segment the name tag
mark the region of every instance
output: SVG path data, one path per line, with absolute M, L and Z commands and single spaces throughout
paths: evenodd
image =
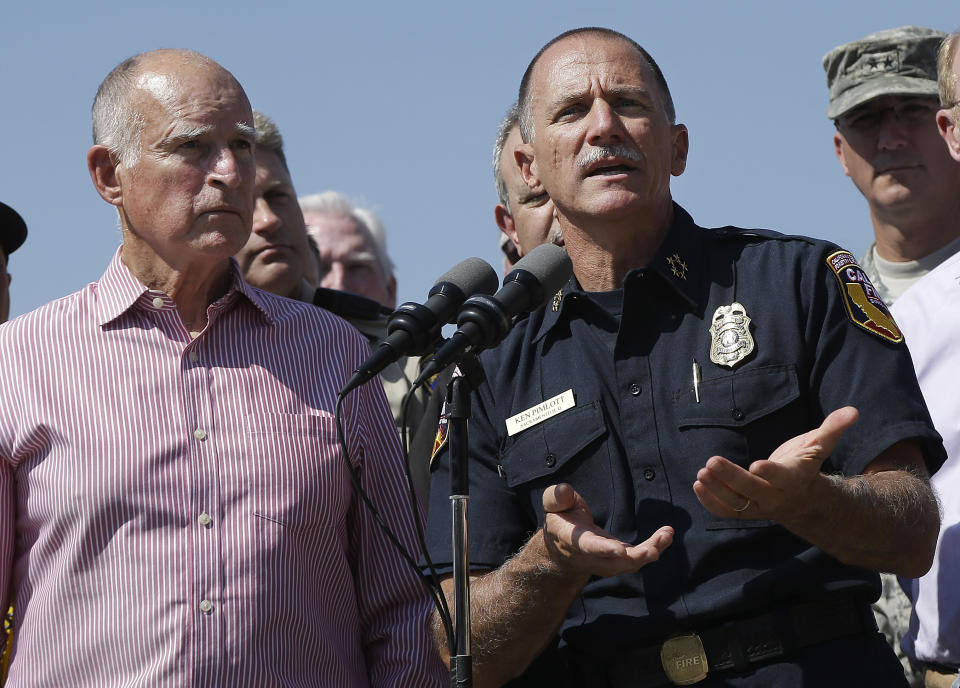
M 568 390 L 531 408 L 519 413 L 505 420 L 508 436 L 512 436 L 547 419 L 575 406 L 574 397 L 572 389 Z

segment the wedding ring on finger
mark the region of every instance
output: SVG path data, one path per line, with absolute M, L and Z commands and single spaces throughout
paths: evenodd
M 751 506 L 752 502 L 751 498 L 747 498 L 747 499 L 743 506 L 738 508 L 734 508 L 734 511 L 740 513 L 745 511 Z

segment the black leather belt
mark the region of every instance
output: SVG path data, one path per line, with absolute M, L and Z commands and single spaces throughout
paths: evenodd
M 947 664 L 935 662 L 922 661 L 918 663 L 925 667 L 941 673 L 948 674 L 955 674 L 960 673 L 960 665 Z
M 661 644 L 639 648 L 627 648 L 608 660 L 590 667 L 590 673 L 599 671 L 607 675 L 609 685 L 645 688 L 668 685 L 690 685 L 724 670 L 744 671 L 752 665 L 788 656 L 796 650 L 848 636 L 876 632 L 877 626 L 869 605 L 850 596 L 843 595 L 781 608 L 766 614 L 735 620 L 699 631 L 680 634 L 667 639 Z

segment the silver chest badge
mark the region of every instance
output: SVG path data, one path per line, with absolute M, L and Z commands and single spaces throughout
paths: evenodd
M 750 331 L 750 319 L 741 303 L 735 302 L 727 306 L 721 306 L 717 308 L 713 316 L 710 331 L 711 336 L 710 359 L 716 364 L 733 368 L 751 354 L 754 350 L 755 344 Z

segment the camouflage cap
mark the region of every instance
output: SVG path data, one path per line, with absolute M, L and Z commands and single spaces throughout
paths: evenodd
M 890 95 L 937 97 L 937 53 L 940 43 L 948 35 L 942 32 L 915 26 L 906 26 L 878 32 L 859 40 L 836 47 L 825 55 L 822 62 L 827 76 L 830 100 L 827 112 L 828 118 L 835 119 L 853 108 L 879 96 Z

